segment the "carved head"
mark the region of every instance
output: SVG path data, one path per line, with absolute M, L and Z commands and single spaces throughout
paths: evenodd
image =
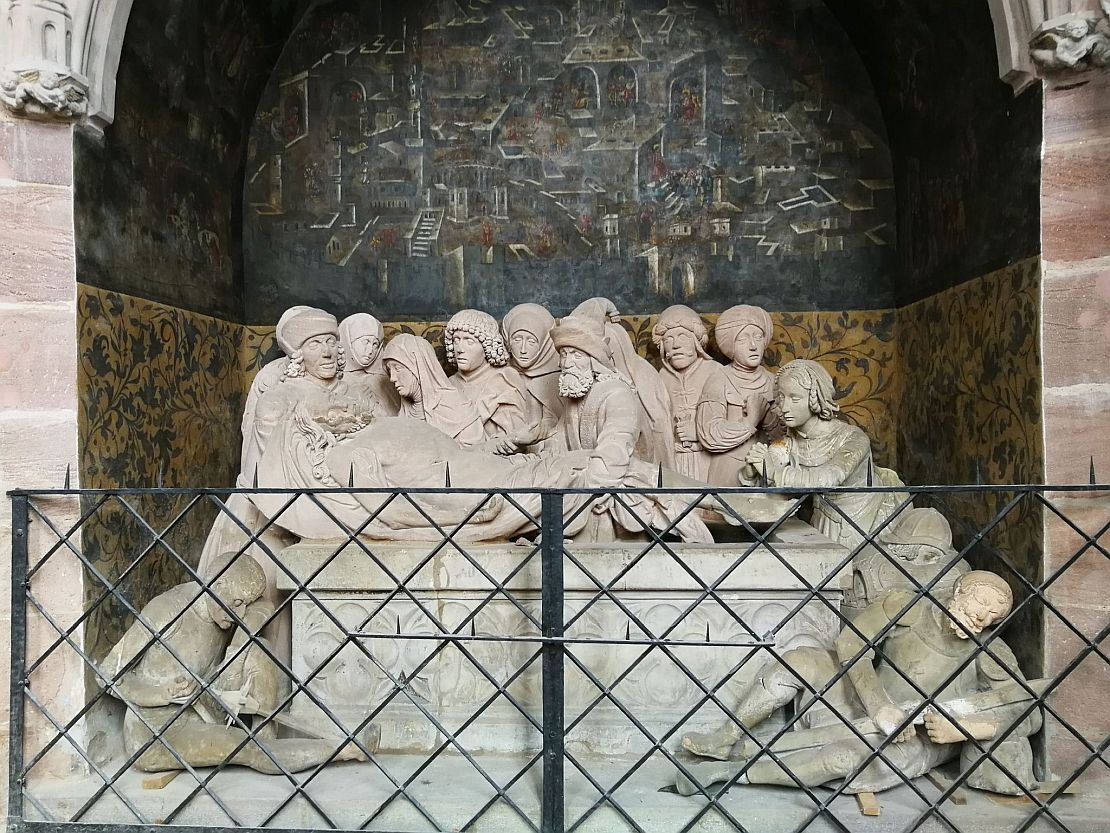
M 371 367 L 379 357 L 384 340 L 384 328 L 378 319 L 368 313 L 356 313 L 343 320 L 339 326 L 340 343 L 346 357 L 350 359 L 353 369 L 363 369 Z
M 575 347 L 565 347 L 559 350 L 560 360 L 559 394 L 566 398 L 579 399 L 587 395 L 598 377 L 609 370 L 589 354 Z
M 652 331 L 652 338 L 667 365 L 676 371 L 685 370 L 707 355 L 705 348 L 708 343 L 708 330 L 700 315 L 688 306 L 682 305 L 674 305 L 664 310 Z
M 773 334 L 773 324 L 770 314 L 762 308 L 749 305 L 737 305 L 721 313 L 715 328 L 715 334 L 718 346 L 724 355 L 730 359 L 734 365 L 749 370 L 755 370 L 761 365 L 766 348 Z
M 550 337 L 551 330 L 555 325 L 555 319 L 547 309 L 537 304 L 526 303 L 515 306 L 507 313 L 502 322 L 502 335 L 510 353 L 514 364 L 521 370 L 527 370 L 541 362 L 554 361 L 555 350 Z
M 487 313 L 477 310 L 467 309 L 460 311 L 451 317 L 445 329 L 444 340 L 448 361 L 464 372 L 475 370 L 485 363 L 500 368 L 508 363 L 508 352 L 495 319 Z
M 285 378 L 294 378 L 304 376 L 320 381 L 328 381 L 342 375 L 344 364 L 343 351 L 339 344 L 338 333 L 338 324 L 334 316 L 320 309 L 306 307 L 290 317 L 281 327 L 280 343 L 288 352 L 289 362 L 284 373 Z
M 1011 611 L 1013 604 L 1012 590 L 1002 577 L 989 571 L 975 570 L 962 575 L 955 583 L 952 598 L 947 607 L 956 621 L 948 620 L 949 627 L 961 639 L 969 639 L 969 633 L 976 635 L 1001 620 Z
M 200 577 L 210 585 L 212 593 L 222 601 L 237 616 L 241 618 L 247 606 L 259 599 L 266 590 L 266 578 L 262 567 L 252 556 L 235 551 L 223 553 L 215 557 Z M 209 616 L 218 627 L 225 630 L 231 627 L 235 621 L 234 617 L 212 598 L 206 595 L 205 602 Z
M 826 421 L 833 419 L 840 409 L 835 400 L 835 387 L 831 376 L 823 366 L 812 360 L 796 359 L 783 367 L 776 377 L 776 402 L 788 428 L 799 429 L 813 416 Z
M 934 563 L 952 551 L 952 535 L 951 528 L 946 518 L 935 509 L 926 507 L 905 510 L 898 518 L 881 536 L 883 543 L 888 551 L 897 558 L 916 563 Z

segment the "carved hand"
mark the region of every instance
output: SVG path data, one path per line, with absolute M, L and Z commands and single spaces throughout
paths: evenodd
M 768 446 L 764 443 L 755 443 L 748 451 L 745 461 L 759 472 L 761 471 L 768 452 Z
M 191 697 L 199 687 L 196 680 L 192 676 L 179 675 L 167 687 L 167 692 L 171 700 L 180 701 L 182 702 Z
M 892 705 L 885 705 L 880 707 L 873 717 L 875 724 L 882 732 L 888 736 L 892 735 L 895 731 L 906 719 L 906 714 L 899 707 Z M 901 743 L 910 739 L 915 733 L 915 726 L 911 723 L 894 738 L 894 743 Z
M 686 412 L 675 417 L 675 433 L 678 440 L 682 443 L 692 445 L 698 441 L 695 424 L 691 412 Z

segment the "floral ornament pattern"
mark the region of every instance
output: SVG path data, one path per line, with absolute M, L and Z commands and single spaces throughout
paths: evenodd
M 898 326 L 904 393 L 898 436 L 900 473 L 908 484 L 1001 484 L 1042 483 L 1044 478 L 1039 337 L 1040 261 L 1034 257 L 981 277 L 898 310 Z M 1039 575 L 1042 566 L 1043 512 L 1030 496 L 1024 497 L 970 554 L 973 562 L 1010 578 L 1019 599 L 1025 595 L 1003 558 L 1030 578 Z M 1010 493 L 960 493 L 934 496 L 931 501 L 951 522 L 957 546 L 963 546 L 1015 496 Z M 1020 639 L 1011 642 L 1023 663 L 1034 672 L 1041 660 L 1036 640 Z M 1032 621 L 1016 624 L 1027 633 L 1040 631 Z
M 117 293 L 81 285 L 78 297 L 80 479 L 88 488 L 231 485 L 237 473 L 241 443 L 239 431 L 243 397 L 242 373 L 237 348 L 240 327 L 220 320 Z M 129 601 L 137 610 L 155 595 L 189 578 L 182 561 L 195 566 L 217 508 L 207 501 L 190 505 L 188 497 L 158 497 L 148 498 L 112 498 L 102 504 L 81 531 L 85 553 L 105 580 L 114 581 L 139 557 L 143 562 L 130 571 L 123 587 Z M 121 604 L 115 600 L 96 609 L 90 630 L 94 655 L 109 649 L 129 616 Z M 90 576 L 89 591 L 96 598 L 106 588 Z M 162 538 L 162 545 L 137 517 L 136 513 Z

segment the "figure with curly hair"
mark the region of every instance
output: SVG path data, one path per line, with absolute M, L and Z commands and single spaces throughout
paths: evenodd
M 503 454 L 517 451 L 517 443 L 512 439 L 527 429 L 526 385 L 519 372 L 508 366 L 509 354 L 497 321 L 488 313 L 466 308 L 453 315 L 445 328 L 444 339 L 448 361 L 458 369 L 451 379 L 455 387 L 475 404 L 482 420 L 486 437 L 501 441 Z
M 863 430 L 840 419 L 833 378 L 823 366 L 813 360 L 795 359 L 778 372 L 776 401 L 787 429 L 786 441 L 771 444 L 757 443 L 749 449 L 742 478 L 751 483 L 764 476 L 768 485 L 809 489 L 867 486 L 869 470 L 875 486 L 903 486 L 895 471 L 873 467 L 870 439 Z M 900 503 L 898 493 L 838 492 L 814 498 L 812 525 L 834 541 L 853 548 L 888 518 Z

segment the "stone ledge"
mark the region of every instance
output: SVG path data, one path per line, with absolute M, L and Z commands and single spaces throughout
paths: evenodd
M 309 589 L 319 592 L 389 592 L 398 586 L 357 544 L 350 544 L 310 582 Z M 850 573 L 850 565 L 837 573 L 834 568 L 847 557 L 849 551 L 814 533 L 812 538 L 777 542 L 772 546 L 813 586 L 835 573 L 827 589 L 839 590 L 839 576 Z M 412 591 L 490 590 L 492 585 L 468 559 L 447 545 L 404 585 Z M 806 585 L 791 574 L 766 546 L 756 548 L 720 586 L 721 591 L 803 591 Z M 700 586 L 663 548 L 655 546 L 629 573 L 613 585 L 613 590 L 642 590 L 684 592 L 698 590 Z M 676 543 L 668 545 L 687 567 L 707 583 L 712 583 L 754 544 L 741 543 L 694 545 Z M 607 584 L 649 544 L 631 542 L 622 544 L 568 544 L 568 549 L 596 579 Z M 466 544 L 465 549 L 494 578 L 501 581 L 529 556 L 532 547 L 509 544 Z M 343 542 L 302 542 L 287 548 L 280 554 L 283 562 L 300 581 L 308 580 Z M 364 544 L 400 579 L 406 576 L 438 545 L 385 543 L 368 541 Z M 537 551 L 506 587 L 521 590 L 540 588 L 540 555 Z M 596 584 L 568 560 L 564 558 L 565 590 L 596 591 Z M 278 587 L 284 590 L 295 590 L 293 581 L 279 570 Z

